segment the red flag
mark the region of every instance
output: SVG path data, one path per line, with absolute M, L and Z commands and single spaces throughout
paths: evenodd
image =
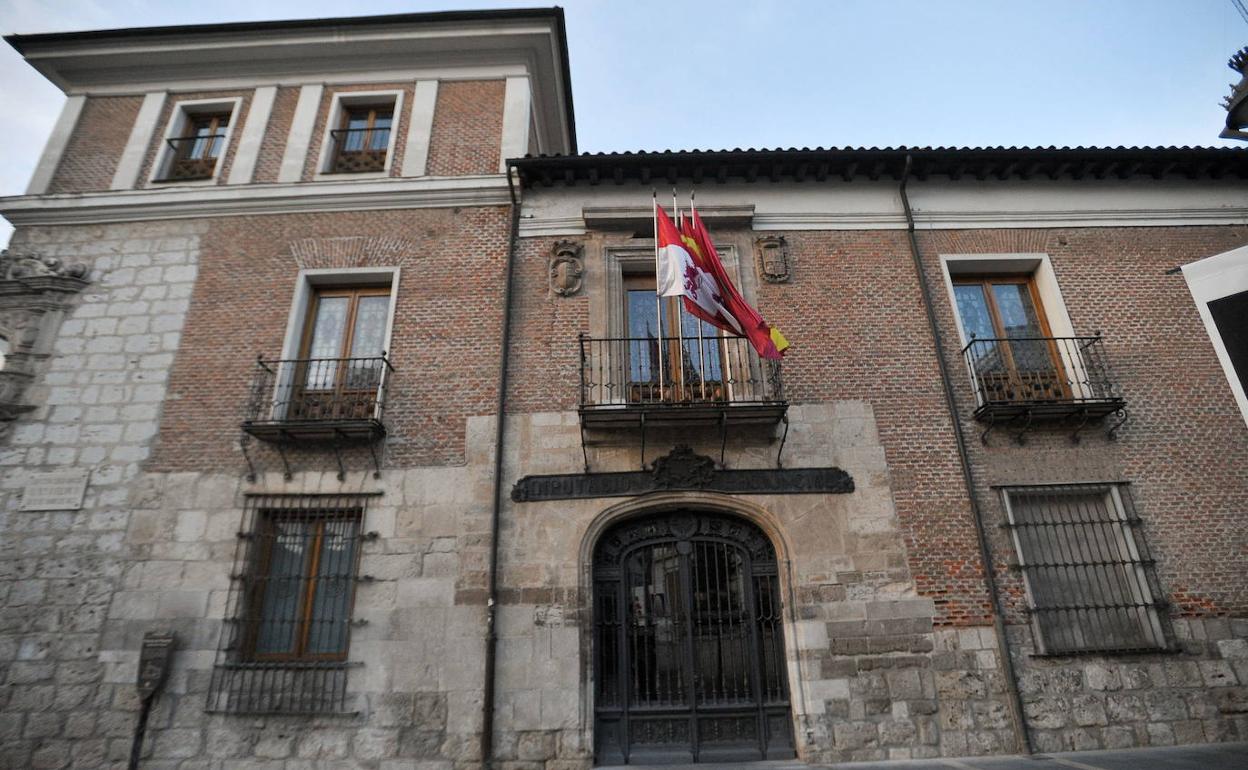
M 695 261 L 700 261 L 699 266 L 714 277 L 719 286 L 723 305 L 738 324 L 759 355 L 764 358 L 780 360 L 790 344 L 778 330 L 771 328 L 756 311 L 745 300 L 733 284 L 716 251 L 709 234 L 699 215 L 694 209 L 686 237 L 693 247 L 689 249 Z M 698 316 L 729 331 L 712 319 Z M 693 309 L 689 308 L 691 313 L 698 315 Z
M 662 296 L 682 296 L 686 307 L 696 316 L 736 334 L 743 332 L 729 310 L 723 304 L 722 292 L 717 281 L 697 260 L 671 220 L 656 202 L 655 214 L 656 224 L 656 292 Z

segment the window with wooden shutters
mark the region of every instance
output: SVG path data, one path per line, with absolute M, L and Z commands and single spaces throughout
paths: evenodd
M 1169 649 L 1171 637 L 1153 562 L 1145 540 L 1141 521 L 1135 513 L 1127 485 L 1119 483 L 1004 487 L 1002 491 L 1010 529 L 1024 580 L 1038 652 L 1047 655 L 1104 652 L 1123 652 Z
M 245 530 L 241 531 L 230 597 L 230 619 L 213 677 L 208 710 L 242 713 L 339 713 L 345 710 L 347 658 L 361 541 L 367 537 L 361 531 L 368 495 L 255 495 L 247 498 Z

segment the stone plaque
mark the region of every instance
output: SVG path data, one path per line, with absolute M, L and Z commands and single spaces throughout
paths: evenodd
M 514 502 L 632 496 L 663 490 L 700 490 L 736 494 L 846 494 L 854 492 L 854 481 L 846 471 L 832 467 L 734 470 L 716 469 L 713 460 L 694 453 L 688 446 L 678 445 L 672 452 L 654 462 L 650 471 L 619 472 L 527 476 L 517 481 L 510 495 Z
M 32 474 L 24 489 L 21 507 L 22 511 L 68 511 L 81 509 L 90 471 L 86 469 L 72 469 Z

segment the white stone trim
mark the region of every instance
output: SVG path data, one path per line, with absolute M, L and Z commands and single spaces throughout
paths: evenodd
M 148 184 L 162 181 L 167 174 L 174 157 L 174 151 L 168 145 L 166 140 L 183 135 L 190 116 L 198 112 L 229 111 L 230 120 L 223 137 L 221 152 L 216 161 L 212 175 L 209 179 L 171 182 L 169 186 L 199 186 L 216 184 L 221 166 L 228 152 L 242 101 L 241 97 L 228 97 L 191 100 L 177 100 L 174 104 L 162 135 L 162 143 L 157 146 L 147 181 Z
M 373 179 L 261 185 L 216 186 L 197 188 L 156 188 L 119 192 L 0 197 L 0 213 L 15 226 L 94 223 L 310 212 L 510 205 L 510 196 L 505 175 L 478 175 L 474 176 Z
M 1244 246 L 1185 265 L 1181 269 L 1200 316 L 1245 422 L 1248 425 L 1248 396 L 1239 380 L 1228 352 L 1208 307 L 1209 302 L 1228 296 L 1248 291 L 1248 246 Z
M 227 180 L 227 184 L 247 184 L 253 180 L 255 167 L 265 135 L 278 87 L 269 85 L 256 88 L 253 93 L 247 115 L 234 156 L 229 176 Z
M 408 130 L 401 175 L 405 177 L 418 177 L 426 175 L 428 155 L 431 138 L 439 84 L 437 80 L 420 80 L 415 83 L 413 100 L 409 110 Z
M 353 91 L 333 93 L 331 105 L 322 133 L 322 142 L 313 180 L 320 181 L 349 177 L 353 179 L 389 177 L 393 162 L 401 122 L 404 90 L 387 89 L 372 91 Z M 392 106 L 392 115 L 384 169 L 379 172 L 352 173 L 348 175 L 331 173 L 330 169 L 333 159 L 331 131 L 340 124 L 344 107 L 364 103 L 383 102 L 390 99 Z
M 128 190 L 135 187 L 160 115 L 168 92 L 161 91 L 146 94 L 140 107 L 123 152 L 117 166 L 110 186 L 111 190 Z
M 74 95 L 67 99 L 47 141 L 35 170 L 26 189 L 26 195 L 36 195 L 46 193 L 58 167 L 86 101 L 86 96 Z
M 302 177 L 304 165 L 307 156 L 324 86 L 320 84 L 304 84 L 301 88 L 288 134 L 278 175 L 278 182 L 298 182 Z
M 531 85 L 528 77 L 508 77 L 505 82 L 505 89 L 499 172 L 506 173 L 508 159 L 524 157 L 529 147 L 529 130 L 531 123 L 531 106 L 532 100 Z

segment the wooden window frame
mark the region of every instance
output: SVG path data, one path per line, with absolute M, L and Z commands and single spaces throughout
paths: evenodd
M 265 546 L 256 553 L 253 574 L 258 579 L 253 581 L 246 604 L 248 610 L 244 646 L 246 659 L 261 662 L 346 661 L 350 643 L 349 635 L 345 636 L 344 648 L 339 652 L 312 654 L 307 652 L 318 585 L 317 574 L 319 568 L 326 524 L 339 521 L 354 523 L 355 531 L 352 544 L 350 586 L 344 621 L 349 623 L 354 610 L 362 523 L 362 509 L 346 509 L 338 511 L 259 510 L 256 535 Z M 279 521 L 314 521 L 317 527 L 302 576 L 302 593 L 299 600 L 295 646 L 293 652 L 259 653 L 257 649 L 261 627 L 265 621 L 265 601 L 263 593 L 271 574 L 273 548 L 276 544 L 275 526 Z
M 385 170 L 388 162 L 392 137 L 397 128 L 397 102 L 365 104 L 345 104 L 341 105 L 337 130 L 348 131 L 353 117 L 366 112 L 365 140 L 360 150 L 343 150 L 344 142 L 331 139 L 332 147 L 332 155 L 328 173 L 340 174 L 363 173 L 377 173 Z M 376 128 L 376 122 L 383 112 L 389 112 L 390 126 L 384 129 L 387 133 L 387 139 L 384 147 L 380 149 L 370 149 Z M 349 157 L 354 155 L 363 156 L 370 156 L 379 160 L 379 167 L 374 169 L 345 169 L 341 167 Z
M 730 400 L 727 371 L 730 366 L 730 357 L 722 330 L 716 328 L 713 337 L 703 337 L 705 346 L 715 349 L 721 380 L 706 380 L 706 390 L 710 391 L 703 398 L 703 390 L 698 383 L 685 383 L 683 379 L 684 367 L 680 367 L 681 381 L 677 386 L 667 380 L 661 400 L 671 402 L 703 402 L 712 403 Z M 624 337 L 628 338 L 631 333 L 629 311 L 629 294 L 634 291 L 649 291 L 653 296 L 656 291 L 656 279 L 653 274 L 637 273 L 624 273 L 622 277 L 621 316 L 623 320 Z M 683 359 L 682 350 L 685 340 L 696 340 L 697 336 L 684 335 L 678 338 L 676 329 L 668 329 L 668 341 L 663 346 L 665 377 L 670 378 L 674 368 L 670 362 Z M 674 319 L 685 312 L 681 296 L 658 298 L 664 304 L 668 319 Z M 654 383 L 630 383 L 628 387 L 631 392 L 639 387 L 658 386 Z M 658 334 L 663 335 L 662 320 L 660 318 Z M 631 361 L 624 366 L 625 371 L 631 371 Z M 631 357 L 631 350 L 625 353 Z
M 1046 346 L 1056 382 L 1063 399 L 1072 398 L 1071 387 L 1062 356 L 1056 344 L 1033 274 L 985 274 L 972 273 L 951 276 L 954 293 L 954 313 L 959 314 L 955 290 L 960 286 L 980 286 L 983 294 L 996 339 L 1009 340 L 992 287 L 995 283 L 1026 286 L 1040 329 L 1040 336 L 1048 339 Z M 1021 381 L 1019 368 L 1011 345 L 997 343 L 1008 366 L 1008 374 Z M 966 322 L 959 318 L 964 326 Z M 968 344 L 973 340 L 967 339 Z
M 356 323 L 361 298 L 383 296 L 394 302 L 392 286 L 334 286 L 314 287 L 303 326 L 298 351 L 298 363 L 295 368 L 291 401 L 296 413 L 309 413 L 307 419 L 364 419 L 360 407 L 366 406 L 370 415 L 376 404 L 378 383 L 367 388 L 351 387 L 352 354 Z M 348 298 L 348 306 L 342 341 L 336 355 L 324 358 L 312 358 L 311 349 L 317 316 L 321 301 L 327 298 Z M 338 360 L 332 375 L 332 387 L 324 388 L 308 387 L 309 370 L 317 361 Z M 325 415 L 323 405 L 312 409 L 314 399 L 325 400 L 328 395 L 329 415 Z

